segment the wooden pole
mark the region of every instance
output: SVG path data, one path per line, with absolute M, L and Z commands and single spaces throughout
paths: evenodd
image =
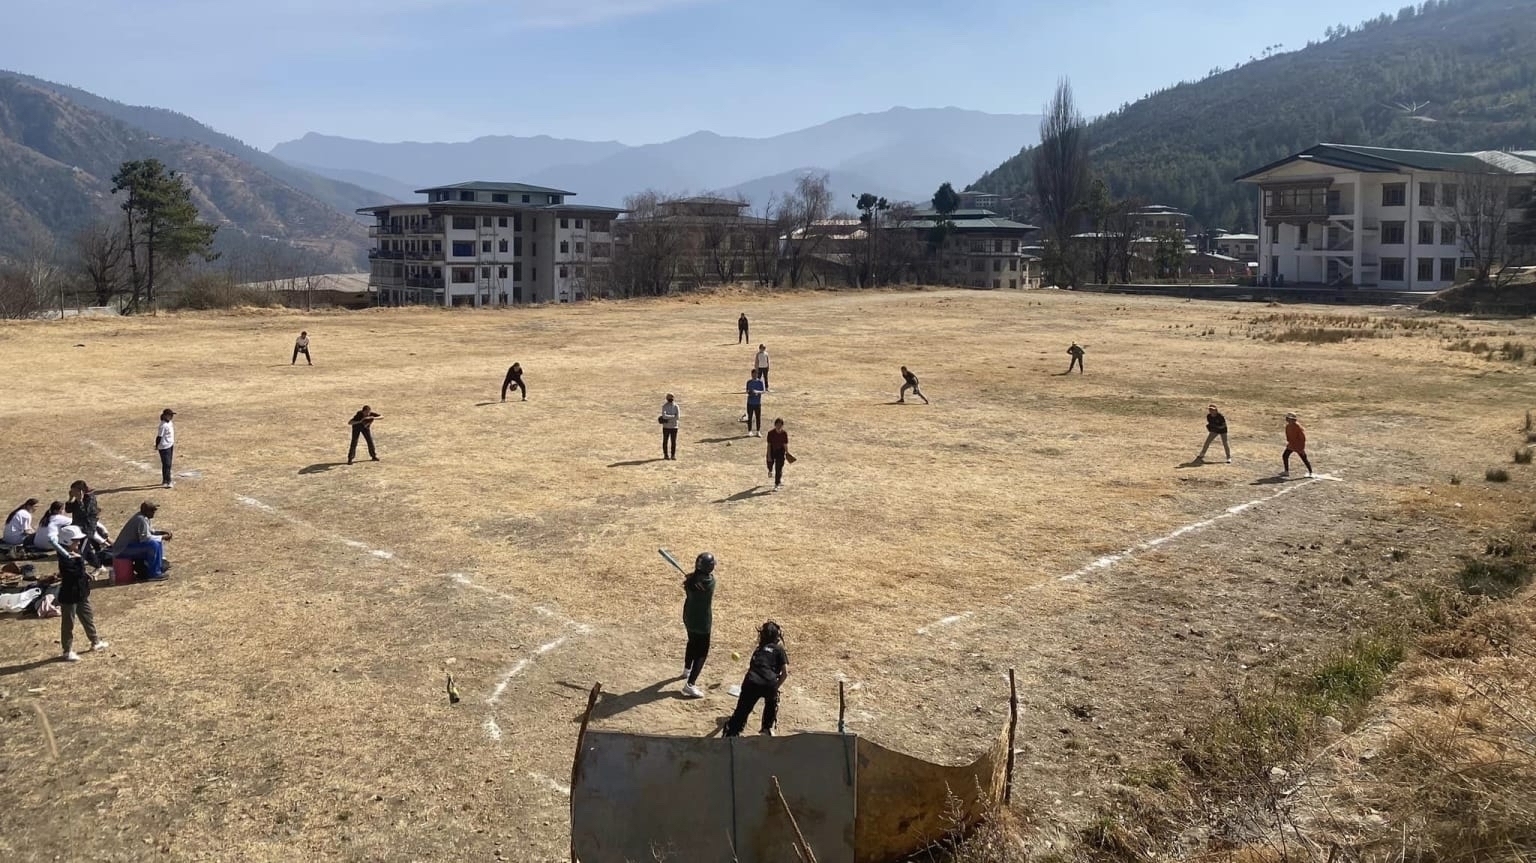
M 839 734 L 846 734 L 846 727 L 845 718 L 846 714 L 845 685 L 844 681 L 839 680 L 839 706 L 838 729 Z
M 587 705 L 581 720 L 571 774 L 570 786 L 572 790 L 570 809 L 570 863 L 577 863 L 575 844 L 575 821 L 574 817 L 575 797 L 574 793 L 582 760 L 584 741 L 591 717 L 602 690 L 602 686 L 599 681 L 591 688 Z
M 794 844 L 795 851 L 803 863 L 818 863 L 813 851 L 806 841 L 798 826 L 798 824 L 783 795 L 780 784 L 776 776 L 771 776 L 771 782 L 775 796 L 783 810 L 793 831 L 795 839 Z
M 1003 801 L 1005 805 L 1010 803 L 1013 784 L 1013 775 L 1015 764 L 1015 743 L 1018 712 L 1018 701 L 1014 668 L 1009 668 L 1010 696 L 1010 720 L 1008 730 L 1008 748 L 1006 760 L 1005 783 Z

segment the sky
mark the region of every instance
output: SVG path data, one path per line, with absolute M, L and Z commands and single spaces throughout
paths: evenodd
M 644 144 L 704 131 L 754 137 L 783 133 L 854 113 L 909 107 L 958 107 L 997 113 L 1040 113 L 1059 76 L 1069 77 L 1084 114 L 1100 114 L 1157 89 L 1247 60 L 1273 44 L 1296 50 L 1334 24 L 1353 24 L 1403 5 L 1406 0 L 1292 0 L 1283 4 L 1215 4 L 1202 0 L 756 0 L 5 0 L 5 26 L 0 35 L 0 67 L 67 84 L 116 100 L 177 110 L 262 149 L 313 132 L 374 140 L 458 141 L 489 134 L 537 135 Z

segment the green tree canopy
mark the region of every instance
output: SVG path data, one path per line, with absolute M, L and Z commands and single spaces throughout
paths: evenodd
M 126 193 L 121 205 L 125 215 L 132 288 L 129 310 L 138 310 L 142 301 L 153 309 L 156 299 L 156 264 L 174 266 L 184 263 L 194 254 L 210 261 L 214 256 L 210 248 L 218 226 L 201 222 L 189 188 L 179 175 L 169 170 L 156 158 L 124 162 L 112 179 L 114 193 Z

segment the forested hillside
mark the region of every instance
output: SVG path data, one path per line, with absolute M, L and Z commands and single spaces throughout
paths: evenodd
M 1207 227 L 1252 228 L 1257 203 L 1252 189 L 1231 182 L 1234 176 L 1320 142 L 1439 150 L 1536 149 L 1536 3 L 1531 0 L 1434 0 L 1357 26 L 1329 28 L 1323 41 L 1163 90 L 1091 122 L 1087 130 L 1093 168 L 1118 196 L 1133 196 L 1187 210 Z M 1031 198 L 1030 147 L 973 183 L 971 188 Z

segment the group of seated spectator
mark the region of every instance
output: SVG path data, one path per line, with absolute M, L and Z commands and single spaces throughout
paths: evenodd
M 103 577 L 115 558 L 131 561 L 139 578 L 154 580 L 164 578 L 169 568 L 165 559 L 163 542 L 172 538 L 171 532 L 155 529 L 152 523 L 159 507 L 153 501 L 144 501 L 114 540 L 100 522 L 100 508 L 94 492 L 83 479 L 71 483 L 68 501 L 53 501 L 40 520 L 34 520 L 33 510 L 40 504 L 37 498 L 30 498 L 5 517 L 3 543 L 16 548 L 42 552 L 52 551 L 64 558 L 81 558 L 94 569 L 93 577 Z M 59 539 L 60 529 L 71 524 L 84 535 L 78 552 L 70 551 Z

